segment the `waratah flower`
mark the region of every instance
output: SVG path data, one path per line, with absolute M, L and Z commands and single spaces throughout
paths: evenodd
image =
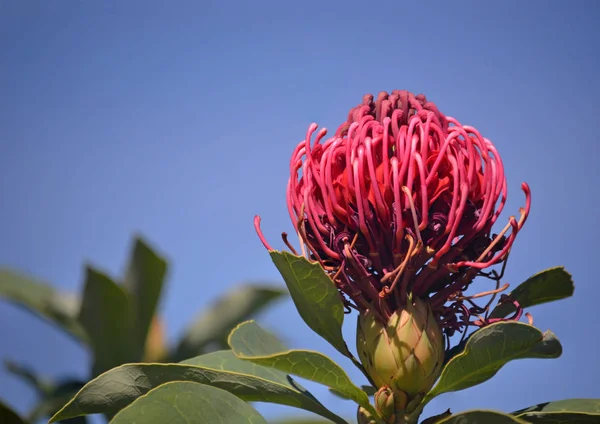
M 471 302 L 466 308 L 464 292 L 476 276 L 483 275 L 499 281 L 497 273 L 483 273 L 483 269 L 505 262 L 517 234 L 524 224 L 530 210 L 530 190 L 526 183 L 521 186 L 527 198 L 519 220 L 510 217 L 509 224 L 495 235 L 491 231 L 506 202 L 507 186 L 502 160 L 493 144 L 475 129 L 443 114 L 421 94 L 416 96 L 406 91 L 381 92 L 375 101 L 372 95 L 365 95 L 362 103 L 350 111 L 346 122 L 340 126 L 333 137 L 325 139 L 326 129 L 317 130 L 317 124 L 311 124 L 303 141 L 298 144 L 292 155 L 287 193 L 287 204 L 293 224 L 310 258 L 320 262 L 344 295 L 346 306 L 363 311 L 374 311 L 384 323 L 406 301 L 408 294 L 428 300 L 447 336 L 467 325 L 485 325 L 491 321 L 480 318 L 471 322 L 469 317 L 483 312 Z
M 500 286 L 500 276 L 497 271 L 483 272 L 486 268 L 505 263 L 516 236 L 529 216 L 530 188 L 524 183 L 526 206 L 520 210 L 520 219 L 510 217 L 507 225 L 495 235 L 491 231 L 506 203 L 507 185 L 502 161 L 494 145 L 474 128 L 445 115 L 422 95 L 416 96 L 406 91 L 381 92 L 375 101 L 372 95 L 364 96 L 362 103 L 351 110 L 347 119 L 331 138 L 325 138 L 327 131 L 311 123 L 304 139 L 293 151 L 287 193 L 287 205 L 304 254 L 311 260 L 318 261 L 339 288 L 348 311 L 352 308 L 359 311 L 358 348 L 362 363 L 378 388 L 388 386 L 410 395 L 427 391 L 438 376 L 443 357 L 444 343 L 442 332 L 447 338 L 471 325 L 484 326 L 497 319 L 488 319 L 489 304 L 481 308 L 472 300 L 487 294 L 494 296 L 509 286 Z M 477 275 L 495 280 L 495 288 L 469 297 L 464 293 Z M 517 311 L 511 319 L 519 319 L 522 311 L 518 304 L 503 294 L 499 301 L 514 303 Z M 415 333 L 395 324 L 401 321 L 414 323 Z M 263 243 L 270 249 L 260 230 L 258 216 L 254 223 Z M 392 345 L 405 343 L 406 349 L 389 350 Z M 423 335 L 429 336 L 427 344 L 419 345 Z M 420 354 L 415 363 L 409 356 L 414 352 Z M 385 368 L 394 363 L 395 370 Z

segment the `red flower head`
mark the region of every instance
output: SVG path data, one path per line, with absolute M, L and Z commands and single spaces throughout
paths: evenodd
M 333 137 L 325 139 L 326 130 L 311 124 L 304 139 L 293 152 L 287 194 L 288 209 L 303 246 L 307 246 L 309 258 L 320 262 L 343 294 L 346 305 L 362 311 L 376 311 L 384 323 L 393 312 L 404 305 L 410 295 L 428 300 L 440 325 L 448 336 L 470 324 L 483 325 L 490 322 L 484 319 L 469 321 L 470 317 L 484 311 L 463 294 L 476 275 L 484 275 L 497 281 L 495 293 L 501 290 L 497 273 L 483 273 L 484 269 L 505 261 L 517 234 L 527 218 L 530 207 L 530 191 L 526 184 L 521 185 L 527 200 L 519 220 L 511 217 L 507 226 L 497 234 L 491 234 L 491 229 L 501 213 L 506 200 L 506 180 L 501 159 L 494 145 L 474 128 L 444 115 L 422 95 L 416 96 L 406 91 L 381 92 L 375 101 L 372 95 L 366 95 L 361 104 L 351 110 L 345 123 L 340 126 Z

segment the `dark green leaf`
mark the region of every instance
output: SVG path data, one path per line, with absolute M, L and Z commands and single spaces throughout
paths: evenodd
M 368 396 L 374 396 L 377 390 L 374 387 L 366 385 L 362 385 L 361 388 Z M 350 400 L 352 399 L 350 399 L 343 394 L 335 390 L 330 388 L 329 391 L 334 395 L 343 399 Z
M 93 375 L 98 375 L 103 372 L 124 363 L 135 362 L 141 359 L 135 345 L 135 340 L 131 337 L 132 333 L 128 295 L 124 290 L 107 276 L 89 267 L 87 271 L 84 295 L 79 318 L 89 336 L 92 349 L 94 354 Z
M 25 421 L 15 412 L 1 401 L 0 402 L 0 423 L 5 424 L 25 424 Z
M 521 307 L 525 308 L 569 297 L 573 295 L 574 291 L 574 286 L 571 275 L 562 267 L 555 267 L 539 272 L 528 279 L 513 290 L 510 295 L 512 299 L 518 301 Z M 497 306 L 490 315 L 491 318 L 498 318 L 505 317 L 515 312 L 515 306 L 511 303 L 505 303 Z
M 85 383 L 78 380 L 66 380 L 56 384 L 44 395 L 33 409 L 28 415 L 28 421 L 35 422 L 43 418 L 48 418 L 52 416 L 74 397 L 79 390 L 83 387 Z M 72 420 L 62 421 L 71 423 L 78 422 L 85 423 L 84 417 L 78 417 Z
M 51 285 L 7 269 L 0 269 L 0 296 L 25 308 L 36 315 L 54 324 L 66 332 L 77 340 L 85 343 L 87 336 L 83 328 L 77 320 L 77 315 L 79 311 L 80 300 L 75 294 L 56 291 Z
M 366 385 L 362 385 L 361 388 L 368 396 L 374 396 L 377 391 L 378 390 L 374 387 Z
M 287 293 L 279 288 L 256 285 L 245 285 L 231 290 L 206 309 L 202 313 L 186 331 L 175 352 L 172 356 L 172 361 L 179 361 L 202 354 L 210 343 L 215 343 L 217 349 L 227 348 L 227 337 L 233 328 L 239 323 L 253 316 L 276 300 Z
M 88 421 L 87 417 L 83 416 L 79 416 L 81 417 L 78 417 L 66 420 L 60 422 L 60 424 L 86 424 L 89 422 Z
M 276 336 L 268 332 L 251 320 L 238 324 L 230 334 L 228 340 L 229 345 L 237 357 L 242 357 L 245 359 L 256 356 L 268 356 L 274 354 L 278 354 L 289 350 Z
M 124 287 L 130 295 L 130 309 L 134 339 L 138 357 L 143 355 L 149 329 L 159 301 L 167 270 L 167 262 L 156 253 L 141 238 L 136 238 L 130 260 L 124 283 Z
M 433 416 L 427 418 L 422 421 L 421 424 L 436 424 L 443 420 L 444 419 L 451 416 L 452 415 L 450 411 L 450 409 L 449 409 L 444 412 L 440 414 Z
M 293 255 L 287 252 L 269 251 L 272 259 L 285 281 L 298 312 L 308 326 L 327 341 L 345 356 L 352 357 L 342 335 L 342 327 L 344 316 L 344 307 L 339 293 L 334 283 L 317 262 L 309 262 L 306 258 Z
M 332 422 L 328 420 L 317 419 L 303 418 L 289 418 L 287 419 L 283 419 L 272 421 L 271 424 L 329 424 Z
M 373 413 L 367 394 L 358 387 L 353 384 L 343 369 L 329 358 L 319 352 L 304 350 L 288 350 L 271 334 L 261 328 L 254 321 L 248 321 L 235 328 L 229 338 L 229 343 L 234 353 L 238 358 L 250 361 L 257 364 L 273 368 L 296 375 L 309 380 L 323 384 L 334 390 L 344 397 L 351 399 Z
M 151 423 L 162 424 L 166 423 L 209 424 L 267 424 L 263 417 L 247 403 L 234 395 L 224 390 L 206 385 L 197 383 L 176 381 L 164 384 L 152 390 L 139 398 L 120 412 L 111 420 L 111 424 Z
M 542 332 L 534 327 L 520 322 L 499 322 L 477 330 L 469 337 L 463 351 L 455 355 L 445 366 L 437 383 L 425 398 L 425 403 L 442 393 L 462 390 L 483 383 L 492 377 L 508 362 L 515 359 L 534 358 L 558 358 L 563 351 L 559 341 L 551 331 Z
M 461 342 L 457 344 L 451 348 L 447 350 L 446 349 L 444 361 L 444 366 L 455 356 L 460 353 L 464 351 L 464 348 L 469 339 L 469 337 L 467 337 Z
M 49 379 L 45 379 L 40 377 L 32 370 L 24 366 L 6 360 L 6 367 L 9 372 L 22 379 L 36 390 L 39 399 L 37 403 L 27 415 L 27 421 L 34 423 L 43 418 L 47 418 L 53 415 L 61 408 L 86 384 L 78 380 L 65 380 L 58 382 L 54 382 Z
M 5 366 L 8 372 L 19 378 L 28 384 L 37 392 L 38 396 L 44 396 L 52 390 L 52 384 L 44 379 L 38 376 L 37 373 L 28 367 L 9 360 L 5 360 Z
M 512 413 L 512 414 L 531 423 L 540 424 L 565 424 L 569 423 L 588 424 L 595 424 L 600 423 L 600 399 L 568 399 L 564 400 L 543 403 L 524 409 Z
M 273 368 L 260 366 L 251 362 L 238 359 L 231 350 L 228 350 L 200 356 L 182 362 L 187 364 L 210 368 L 224 372 L 232 372 L 248 376 L 252 381 L 253 377 L 266 380 L 265 388 L 262 393 L 263 398 L 256 398 L 257 401 L 276 403 L 300 408 L 328 418 L 332 423 L 347 424 L 345 420 L 328 410 L 309 392 L 290 376 L 283 372 Z M 236 388 L 223 388 L 251 402 L 253 397 L 240 396 L 240 390 Z
M 517 424 L 527 424 L 526 422 L 518 418 L 505 414 L 501 412 L 481 410 L 473 410 L 452 415 L 438 422 L 438 424 Z
M 247 401 L 260 401 L 292 406 L 316 413 L 338 424 L 345 424 L 345 421 L 328 410 L 300 385 L 284 373 L 274 369 L 262 367 L 239 359 L 230 351 L 220 351 L 190 359 L 181 364 L 131 364 L 120 366 L 105 373 L 86 384 L 80 392 L 60 411 L 53 417 L 52 421 L 88 414 L 102 413 L 113 415 L 131 403 L 140 396 L 165 383 L 173 381 L 187 381 L 212 385 L 228 391 Z

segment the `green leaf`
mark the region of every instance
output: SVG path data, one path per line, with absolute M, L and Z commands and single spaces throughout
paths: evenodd
M 134 339 L 138 357 L 142 357 L 146 343 L 149 329 L 159 301 L 167 270 L 167 262 L 156 253 L 140 238 L 136 238 L 134 244 L 128 268 L 124 282 L 124 287 L 130 295 L 130 309 Z
M 5 424 L 25 424 L 25 422 L 18 414 L 0 400 L 0 423 Z
M 7 371 L 28 384 L 37 392 L 38 396 L 44 396 L 52 390 L 52 384 L 48 381 L 39 377 L 35 371 L 28 367 L 9 360 L 5 360 L 5 367 Z
M 120 412 L 111 420 L 111 424 L 152 423 L 160 424 L 167 423 L 182 423 L 195 424 L 210 423 L 233 424 L 267 424 L 266 420 L 251 406 L 234 395 L 224 390 L 206 385 L 197 383 L 176 381 L 164 384 L 152 390 L 139 398 Z
M 600 423 L 600 399 L 568 399 L 564 400 L 543 403 L 511 413 L 514 415 L 530 423 L 541 424 L 565 424 L 569 423 L 590 424 Z
M 534 275 L 518 286 L 510 294 L 511 298 L 519 302 L 520 306 L 524 308 L 533 306 L 565 298 L 572 296 L 574 292 L 574 286 L 571 275 L 562 267 L 555 267 L 540 272 Z M 516 311 L 513 303 L 505 303 L 497 306 L 490 314 L 490 318 L 503 318 Z
M 454 414 L 447 418 L 437 422 L 439 424 L 483 424 L 481 423 L 490 424 L 527 424 L 527 422 L 523 420 L 501 412 L 482 410 L 473 410 L 455 414 Z
M 63 407 L 68 402 L 74 397 L 79 390 L 83 387 L 85 383 L 78 380 L 65 380 L 54 385 L 39 401 L 28 415 L 28 421 L 32 422 L 36 422 L 41 419 L 50 417 Z M 87 421 L 82 417 L 78 417 L 73 420 L 69 420 L 68 422 L 75 422 L 75 421 L 84 423 Z
M 244 285 L 231 290 L 206 309 L 185 332 L 184 336 L 171 357 L 173 361 L 179 361 L 196 356 L 204 352 L 209 344 L 214 343 L 217 349 L 227 348 L 227 337 L 233 328 L 239 323 L 256 314 L 276 300 L 288 293 L 278 288 L 258 285 Z
M 553 333 L 549 330 L 544 333 L 532 326 L 518 322 L 499 322 L 475 331 L 468 339 L 463 350 L 450 359 L 443 369 L 437 383 L 425 398 L 424 403 L 443 393 L 461 390 L 483 383 L 492 377 L 508 362 L 512 360 L 528 358 L 558 358 L 562 353 L 562 346 Z
M 43 418 L 49 417 L 56 413 L 62 407 L 83 387 L 85 383 L 78 380 L 65 380 L 58 382 L 42 378 L 29 368 L 11 361 L 5 361 L 7 371 L 8 371 L 28 384 L 36 391 L 39 399 L 37 403 L 27 415 L 27 421 L 34 423 Z
M 347 424 L 345 420 L 328 410 L 309 392 L 290 376 L 284 372 L 268 367 L 262 366 L 237 358 L 231 350 L 227 350 L 204 355 L 184 361 L 183 363 L 204 367 L 208 367 L 225 372 L 230 372 L 266 380 L 263 397 L 255 400 L 292 406 L 306 410 L 322 416 L 335 423 L 342 424 Z M 240 396 L 239 388 L 223 388 L 251 402 L 254 398 Z
M 442 420 L 452 415 L 449 408 L 444 412 L 427 418 L 422 421 L 421 424 L 436 424 L 440 422 Z
M 339 293 L 334 283 L 318 263 L 309 261 L 303 257 L 293 255 L 287 252 L 269 251 L 271 258 L 285 281 L 295 305 L 301 317 L 310 328 L 326 340 L 341 353 L 346 356 L 352 358 L 352 354 L 350 353 L 342 335 L 342 327 L 344 316 L 344 307 Z
M 239 359 L 230 351 L 219 351 L 187 360 L 179 364 L 128 364 L 113 369 L 92 380 L 52 418 L 52 422 L 80 415 L 102 413 L 113 415 L 131 403 L 140 396 L 165 383 L 176 381 L 186 381 L 212 385 L 228 391 L 247 401 L 267 402 L 291 406 L 311 411 L 339 424 L 347 424 L 344 420 L 329 411 L 299 384 L 282 372 L 269 368 L 262 367 Z
M 132 333 L 128 295 L 124 290 L 106 275 L 88 267 L 86 271 L 86 281 L 79 319 L 89 336 L 92 349 L 94 355 L 93 372 L 94 376 L 124 363 L 135 362 L 141 359 L 135 345 L 135 340 L 131 337 Z
M 303 350 L 288 350 L 271 334 L 264 330 L 252 321 L 248 321 L 235 328 L 229 338 L 229 343 L 234 353 L 238 358 L 293 374 L 312 381 L 323 384 L 339 393 L 342 397 L 346 397 L 374 413 L 367 394 L 353 383 L 342 368 L 328 357 L 318 352 Z
M 323 420 L 321 419 L 299 418 L 284 418 L 286 419 L 282 419 L 274 421 L 270 424 L 330 424 L 330 421 Z
M 88 421 L 87 417 L 83 416 L 82 417 L 78 417 L 71 419 L 63 421 L 61 421 L 61 424 L 86 424 L 89 422 Z
M 374 396 L 377 391 L 377 390 L 375 387 L 367 385 L 362 385 L 361 388 L 368 396 Z
M 374 396 L 377 391 L 377 389 L 371 386 L 366 385 L 362 385 L 361 388 L 367 395 L 368 396 Z M 329 391 L 334 395 L 343 399 L 350 400 L 352 400 L 335 390 L 330 388 Z
M 46 283 L 8 269 L 0 269 L 0 296 L 25 308 L 34 314 L 52 323 L 80 342 L 85 343 L 87 339 L 85 331 L 78 321 L 77 316 L 80 304 L 80 300 L 75 294 L 58 291 Z

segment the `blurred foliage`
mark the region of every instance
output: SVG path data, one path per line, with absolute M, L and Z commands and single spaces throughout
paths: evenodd
M 51 285 L 10 269 L 0 268 L 0 297 L 49 322 L 73 338 L 89 351 L 92 356 L 90 374 L 81 379 L 65 378 L 44 378 L 38 375 L 33 368 L 12 360 L 5 360 L 6 369 L 15 376 L 23 380 L 35 390 L 39 401 L 22 420 L 26 422 L 35 422 L 53 415 L 73 397 L 87 381 L 113 368 L 126 363 L 156 363 L 175 362 L 228 347 L 227 336 L 237 324 L 255 315 L 286 294 L 286 290 L 264 284 L 243 284 L 228 291 L 197 316 L 189 325 L 178 342 L 171 346 L 166 343 L 164 322 L 158 313 L 158 308 L 168 272 L 168 262 L 140 237 L 134 240 L 125 276 L 116 280 L 91 266 L 86 266 L 84 288 L 80 294 L 60 291 Z M 0 410 L 1 423 L 9 422 L 10 408 L 2 406 Z M 68 422 L 86 422 L 86 417 L 75 417 Z M 22 418 L 10 415 L 13 420 Z

